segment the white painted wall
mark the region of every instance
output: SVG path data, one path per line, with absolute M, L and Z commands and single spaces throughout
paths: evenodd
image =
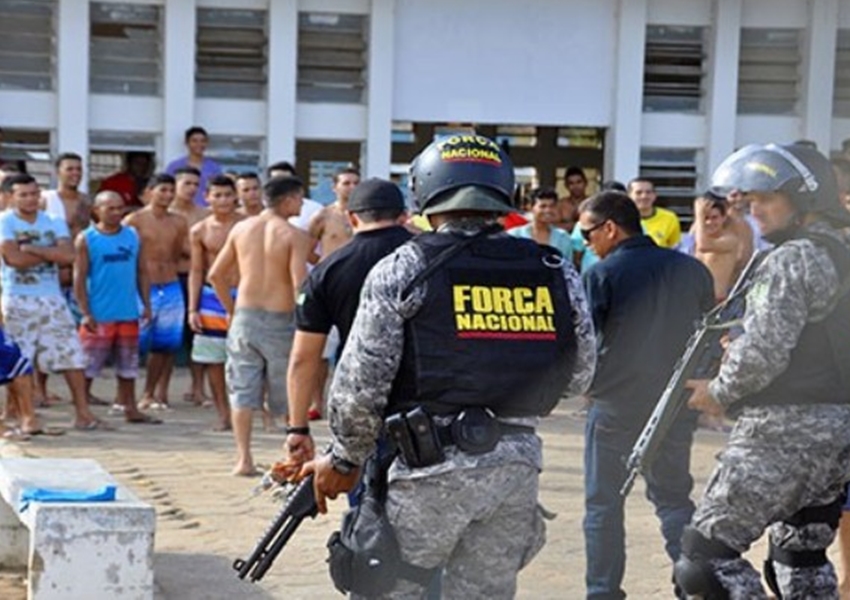
M 395 82 L 393 116 L 397 120 L 426 121 L 470 121 L 483 123 L 609 125 L 612 113 L 611 90 L 614 72 L 615 40 L 615 0 L 574 0 L 567 2 L 532 0 L 519 6 L 511 2 L 495 2 L 491 0 L 397 0 L 395 24 Z

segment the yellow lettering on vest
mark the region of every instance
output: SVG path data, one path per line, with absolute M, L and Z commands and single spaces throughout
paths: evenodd
M 489 314 L 484 317 L 486 325 L 486 329 L 492 331 L 499 330 L 499 315 L 493 314 Z
M 456 316 L 456 326 L 459 331 L 468 330 L 472 328 L 472 315 L 463 313 L 457 313 Z
M 489 288 L 481 286 L 473 286 L 471 289 L 472 303 L 472 307 L 475 312 L 479 312 L 488 313 L 493 312 L 493 303 L 491 290 Z
M 471 286 L 467 285 L 453 285 L 454 310 L 457 313 L 465 312 L 467 303 L 471 300 Z
M 478 314 L 472 314 L 472 323 L 471 330 L 479 330 L 483 331 L 488 329 L 485 319 L 484 315 Z M 487 316 L 492 316 L 491 314 Z
M 522 320 L 519 316 L 515 315 L 511 315 L 507 317 L 507 326 L 508 330 L 514 332 L 523 331 Z
M 546 332 L 555 332 L 554 320 L 552 316 L 536 316 L 537 322 L 535 327 L 537 331 Z
M 536 287 L 535 304 L 535 312 L 538 313 L 554 314 L 554 305 L 548 288 L 543 286 Z
M 494 312 L 499 313 L 513 314 L 515 312 L 510 288 L 498 287 L 492 288 L 493 302 L 493 308 Z
M 524 315 L 521 317 L 522 321 L 522 331 L 537 331 L 537 325 L 539 317 L 532 315 Z
M 532 300 L 534 293 L 530 288 L 518 287 L 513 289 L 513 294 L 514 312 L 518 314 L 529 314 L 534 312 L 535 306 Z

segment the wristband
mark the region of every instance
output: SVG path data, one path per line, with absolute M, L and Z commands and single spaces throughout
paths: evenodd
M 285 431 L 286 435 L 292 434 L 303 435 L 305 436 L 310 435 L 310 431 L 309 426 L 296 427 L 294 426 L 286 426 Z

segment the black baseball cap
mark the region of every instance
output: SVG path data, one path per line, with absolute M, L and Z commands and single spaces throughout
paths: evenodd
M 378 178 L 371 178 L 362 182 L 353 190 L 349 199 L 347 210 L 353 212 L 372 210 L 393 209 L 404 210 L 406 207 L 403 195 L 398 186 L 389 181 Z

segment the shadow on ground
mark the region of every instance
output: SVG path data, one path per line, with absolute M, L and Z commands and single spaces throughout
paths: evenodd
M 256 584 L 240 580 L 232 567 L 232 560 L 221 556 L 205 554 L 162 553 L 157 552 L 154 558 L 155 600 L 183 600 L 190 599 L 221 600 L 237 598 L 241 600 L 274 600 L 274 596 Z M 215 573 L 216 589 L 214 595 L 210 595 L 209 584 L 211 573 Z M 232 578 L 219 576 L 222 572 L 232 574 Z

